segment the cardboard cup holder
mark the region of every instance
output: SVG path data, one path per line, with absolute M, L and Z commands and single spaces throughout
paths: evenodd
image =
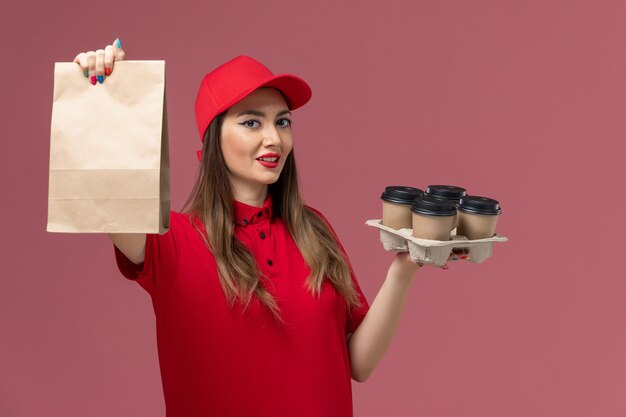
M 380 240 L 383 246 L 386 251 L 405 252 L 410 252 L 411 261 L 438 266 L 445 265 L 453 249 L 460 248 L 465 248 L 469 251 L 467 260 L 474 263 L 481 263 L 491 256 L 494 242 L 504 242 L 509 241 L 507 237 L 496 234 L 489 238 L 472 240 L 468 240 L 466 236 L 460 235 L 456 235 L 456 229 L 452 230 L 451 240 L 447 241 L 432 240 L 416 238 L 412 236 L 412 229 L 406 228 L 397 230 L 383 225 L 381 219 L 373 219 L 365 221 L 366 225 L 378 228 L 380 232 Z

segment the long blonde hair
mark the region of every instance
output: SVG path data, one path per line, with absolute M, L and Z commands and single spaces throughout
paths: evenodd
M 226 164 L 222 154 L 220 139 L 221 129 L 225 112 L 214 118 L 205 133 L 202 152 L 203 156 L 195 184 L 181 212 L 189 205 L 190 221 L 200 234 L 216 260 L 220 282 L 230 306 L 239 298 L 245 309 L 254 295 L 271 311 L 276 319 L 281 322 L 280 309 L 274 298 L 261 284 L 259 278 L 262 273 L 252 253 L 235 237 L 234 230 L 235 225 L 232 189 Z M 324 279 L 328 280 L 343 297 L 349 309 L 355 309 L 361 304 L 352 279 L 350 266 L 328 225 L 317 213 L 303 203 L 299 190 L 299 181 L 293 148 L 287 158 L 278 180 L 268 186 L 268 192 L 271 196 L 273 205 L 273 215 L 282 219 L 311 271 L 307 279 L 307 286 L 313 296 L 319 296 Z M 195 222 L 196 217 L 204 226 L 206 236 L 198 228 Z

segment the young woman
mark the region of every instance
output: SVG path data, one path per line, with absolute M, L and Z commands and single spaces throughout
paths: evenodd
M 319 211 L 304 204 L 299 191 L 292 126 L 293 110 L 307 103 L 312 93 L 306 81 L 289 74 L 276 75 L 252 57 L 238 56 L 206 74 L 201 83 L 195 105 L 198 132 L 203 143 L 198 176 L 191 195 L 180 212 L 170 211 L 170 230 L 164 234 L 108 234 L 114 244 L 115 259 L 122 274 L 142 286 L 152 298 L 156 319 L 158 349 L 167 416 L 317 416 L 352 416 L 351 378 L 362 383 L 368 378 L 382 358 L 396 330 L 408 292 L 419 265 L 411 261 L 407 253 L 397 253 L 371 309 L 360 288 L 347 255 L 331 225 Z M 125 58 L 119 40 L 102 50 L 80 53 L 75 59 L 96 88 L 113 74 L 114 62 Z

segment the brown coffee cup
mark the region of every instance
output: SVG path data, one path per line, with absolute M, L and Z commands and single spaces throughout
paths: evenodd
M 457 208 L 461 198 L 467 195 L 466 189 L 462 187 L 450 185 L 429 185 L 424 193 L 432 196 L 449 200 L 454 202 L 457 206 Z M 457 221 L 451 230 L 457 227 L 458 219 L 457 215 Z
M 412 236 L 416 238 L 447 241 L 451 239 L 450 233 L 456 224 L 457 210 L 454 202 L 425 194 L 415 199 L 411 207 L 412 217 Z
M 382 224 L 388 227 L 398 230 L 404 228 L 412 228 L 411 205 L 416 198 L 423 194 L 422 190 L 413 187 L 401 186 L 388 186 L 382 194 L 381 199 L 383 200 L 382 215 Z
M 461 198 L 458 207 L 458 218 L 457 235 L 461 235 L 465 236 L 470 240 L 490 238 L 494 235 L 498 218 L 501 213 L 501 209 L 497 200 L 479 196 L 466 196 Z

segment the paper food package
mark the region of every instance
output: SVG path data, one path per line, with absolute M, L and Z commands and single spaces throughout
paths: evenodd
M 54 90 L 51 126 L 47 232 L 86 233 L 164 233 L 169 229 L 170 202 L 168 133 L 165 76 L 165 61 L 152 61 L 116 61 L 113 72 L 103 83 L 91 84 L 77 63 L 56 62 L 54 70 Z

